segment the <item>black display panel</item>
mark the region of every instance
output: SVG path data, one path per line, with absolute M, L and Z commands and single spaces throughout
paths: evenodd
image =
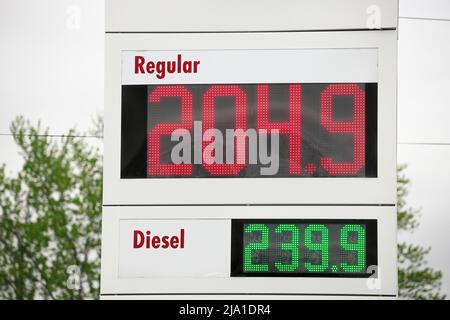
M 350 220 L 310 219 L 292 220 L 278 219 L 262 220 L 250 219 L 248 220 L 232 220 L 231 269 L 231 276 L 250 277 L 272 277 L 276 276 L 289 277 L 352 277 L 364 278 L 372 275 L 373 269 L 368 267 L 377 265 L 377 220 Z
M 200 84 L 178 85 L 122 85 L 121 168 L 121 178 L 158 178 L 261 177 L 377 177 L 377 83 L 307 83 L 303 84 Z

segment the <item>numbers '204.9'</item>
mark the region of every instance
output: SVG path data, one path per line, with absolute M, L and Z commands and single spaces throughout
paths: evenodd
M 353 224 L 340 225 L 335 235 L 336 239 L 330 239 L 328 226 L 321 224 L 311 224 L 300 227 L 295 224 L 284 224 L 270 225 L 258 223 L 246 225 L 243 232 L 249 236 L 257 236 L 253 240 L 244 244 L 243 261 L 243 271 L 248 273 L 255 272 L 311 272 L 322 273 L 327 272 L 338 273 L 364 273 L 366 268 L 366 231 L 361 225 Z M 330 245 L 334 246 L 333 251 L 333 264 L 330 263 Z M 299 258 L 304 256 L 304 262 Z M 303 235 L 299 234 L 301 228 Z
M 149 89 L 148 100 L 150 108 L 159 108 L 162 102 L 175 98 L 180 107 L 178 117 L 179 121 L 173 122 L 162 121 L 153 125 L 149 128 L 147 141 L 148 153 L 147 177 L 170 176 L 196 176 L 194 163 L 163 163 L 160 156 L 167 151 L 162 150 L 161 138 L 170 135 L 175 130 L 193 131 L 195 117 L 202 122 L 202 131 L 215 128 L 220 119 L 215 115 L 217 108 L 217 99 L 230 98 L 230 108 L 235 112 L 230 125 L 237 129 L 247 130 L 251 124 L 257 132 L 271 133 L 276 132 L 288 139 L 288 155 L 286 176 L 312 175 L 319 166 L 325 173 L 321 175 L 338 176 L 357 176 L 365 164 L 366 125 L 365 120 L 365 91 L 356 83 L 322 85 L 320 95 L 313 104 L 320 104 L 320 114 L 317 120 L 322 130 L 330 135 L 342 135 L 352 137 L 353 147 L 351 154 L 346 160 L 334 159 L 332 154 L 323 154 L 322 150 L 318 150 L 317 163 L 301 163 L 305 157 L 303 153 L 330 142 L 325 141 L 318 145 L 316 140 L 309 147 L 302 146 L 305 140 L 303 127 L 304 115 L 310 113 L 304 103 L 305 89 L 303 84 L 290 84 L 282 85 L 287 91 L 278 103 L 271 103 L 271 88 L 278 85 L 259 84 L 255 85 L 204 85 L 200 91 L 200 85 L 165 85 L 153 86 Z M 203 161 L 198 166 L 209 176 L 238 176 L 249 165 L 244 163 L 207 163 Z M 335 102 L 336 97 L 350 97 L 353 102 L 351 119 L 337 120 L 332 116 L 336 113 Z M 270 112 L 279 104 L 289 116 L 283 121 L 271 120 Z M 246 140 L 235 139 L 234 144 L 235 159 L 248 148 Z M 255 116 L 255 121 L 249 121 L 249 116 Z M 200 104 L 201 116 L 196 110 Z M 206 144 L 204 140 L 203 150 Z

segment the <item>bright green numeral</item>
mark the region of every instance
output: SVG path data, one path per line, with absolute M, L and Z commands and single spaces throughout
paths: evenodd
M 250 243 L 245 247 L 244 252 L 244 272 L 261 272 L 268 271 L 268 264 L 252 264 L 252 251 L 257 250 L 264 250 L 268 249 L 269 243 L 269 229 L 266 225 L 262 224 L 248 224 L 245 229 L 245 233 L 261 232 L 262 239 L 261 242 L 254 242 Z
M 317 251 L 321 251 L 321 264 L 314 264 L 310 262 L 305 262 L 305 267 L 308 271 L 315 272 L 321 272 L 325 271 L 328 267 L 329 261 L 329 235 L 328 228 L 321 224 L 310 224 L 305 230 L 305 247 L 310 250 Z M 312 234 L 315 232 L 321 232 L 321 243 L 316 243 L 312 242 Z
M 299 234 L 298 229 L 295 225 L 291 224 L 281 224 L 276 227 L 275 231 L 276 233 L 291 232 L 291 242 L 287 243 L 281 243 L 281 250 L 286 250 L 291 252 L 291 264 L 283 264 L 279 262 L 275 262 L 275 265 L 278 270 L 284 272 L 291 272 L 296 270 L 298 266 L 299 258 L 298 246 L 299 242 Z
M 342 269 L 347 272 L 363 272 L 365 264 L 366 257 L 365 250 L 365 229 L 358 225 L 345 225 L 341 230 L 340 240 L 342 248 L 349 251 L 357 251 L 357 265 L 350 265 L 346 262 L 342 262 L 341 265 Z M 348 232 L 357 232 L 357 243 L 348 243 Z

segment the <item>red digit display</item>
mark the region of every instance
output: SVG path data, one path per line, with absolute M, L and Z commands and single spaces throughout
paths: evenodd
M 353 161 L 349 162 L 336 162 L 329 156 L 321 158 L 321 166 L 325 168 L 328 173 L 335 175 L 355 175 L 365 165 L 365 94 L 356 84 L 331 84 L 321 93 L 321 122 L 324 128 L 330 132 L 339 134 L 348 133 L 353 135 Z M 343 95 L 351 96 L 353 99 L 353 119 L 350 121 L 333 121 L 333 97 Z
M 245 92 L 237 85 L 213 85 L 203 94 L 203 135 L 208 130 L 215 129 L 215 99 L 218 97 L 233 97 L 235 106 L 234 127 L 236 129 L 246 130 L 246 111 L 247 105 Z M 211 175 L 237 175 L 245 166 L 245 151 L 246 147 L 245 140 L 236 135 L 236 136 L 233 142 L 234 146 L 234 164 L 220 163 L 208 163 L 211 161 L 205 161 L 208 155 L 207 151 L 203 153 L 203 166 Z M 203 139 L 203 150 L 205 150 L 210 143 L 212 139 Z M 216 144 L 216 147 L 221 147 Z
M 287 84 L 197 84 L 175 85 L 122 85 L 121 178 L 212 178 L 217 177 L 230 178 L 234 177 L 247 178 L 295 177 L 299 178 L 350 177 L 377 177 L 377 83 L 291 83 Z
M 160 143 L 160 139 L 162 135 L 171 135 L 174 130 L 181 129 L 190 130 L 192 127 L 193 116 L 192 118 L 192 95 L 186 87 L 182 86 L 157 86 L 148 96 L 148 103 L 159 103 L 161 99 L 170 98 L 177 98 L 177 99 L 181 105 L 181 121 L 178 123 L 159 123 L 150 130 L 148 134 L 148 176 L 169 175 L 179 175 L 184 176 L 192 174 L 192 164 L 160 164 L 160 154 L 161 150 Z
M 281 134 L 285 134 L 289 135 L 289 174 L 294 175 L 300 174 L 301 170 L 301 161 L 300 157 L 301 151 L 300 145 L 301 141 L 301 85 L 295 84 L 289 86 L 289 120 L 286 122 L 269 122 L 269 87 L 266 83 L 265 85 L 257 85 L 257 123 L 258 131 L 265 130 L 270 134 L 272 130 L 277 130 Z

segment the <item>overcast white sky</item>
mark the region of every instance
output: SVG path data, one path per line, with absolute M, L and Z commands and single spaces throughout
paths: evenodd
M 0 163 L 5 163 L 12 172 L 21 168 L 16 148 L 9 134 L 10 121 L 17 115 L 22 115 L 33 121 L 41 120 L 55 134 L 65 133 L 69 127 L 77 126 L 81 130 L 87 130 L 95 114 L 103 114 L 103 33 L 104 27 L 103 0 L 0 0 L 0 148 Z M 412 235 L 402 235 L 401 238 L 432 247 L 429 261 L 432 266 L 444 272 L 444 291 L 450 296 L 450 199 L 450 75 L 450 0 L 401 0 L 399 31 L 398 162 L 410 164 L 407 173 L 412 181 L 409 204 L 422 210 L 421 227 Z M 76 10 L 80 10 L 80 22 L 70 19 Z
M 429 260 L 431 266 L 444 272 L 443 290 L 450 299 L 450 208 L 449 204 L 450 186 L 450 89 L 450 0 L 400 0 L 399 42 L 398 127 L 398 162 L 408 164 L 407 174 L 412 182 L 408 203 L 415 208 L 422 208 L 421 226 L 413 235 L 401 235 L 399 239 L 406 239 L 410 241 L 432 247 Z

